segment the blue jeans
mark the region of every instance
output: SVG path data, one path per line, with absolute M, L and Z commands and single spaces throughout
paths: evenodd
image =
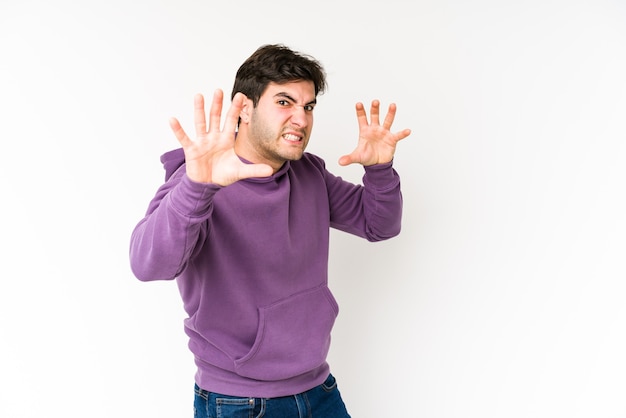
M 194 418 L 327 418 L 350 418 L 339 392 L 335 378 L 330 374 L 324 383 L 305 392 L 296 395 L 274 398 L 257 398 L 237 397 L 222 395 L 206 391 L 195 385 Z

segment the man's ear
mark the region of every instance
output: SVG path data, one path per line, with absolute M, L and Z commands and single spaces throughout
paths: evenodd
M 250 119 L 250 115 L 252 110 L 253 105 L 252 100 L 251 100 L 246 97 L 244 97 L 242 111 L 241 109 L 240 116 L 240 120 L 245 123 L 248 123 Z

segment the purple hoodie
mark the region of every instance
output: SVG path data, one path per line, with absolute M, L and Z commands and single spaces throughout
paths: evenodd
M 205 390 L 235 396 L 258 397 L 277 397 L 303 392 L 322 383 L 330 372 L 326 359 L 329 348 L 331 331 L 338 312 L 338 306 L 327 285 L 329 233 L 331 227 L 374 241 L 391 238 L 400 232 L 402 201 L 399 178 L 391 163 L 366 167 L 362 186 L 347 182 L 327 171 L 323 159 L 306 152 L 301 160 L 288 162 L 271 177 L 242 180 L 226 187 L 193 182 L 186 176 L 182 149 L 165 153 L 161 158 L 166 170 L 166 180 L 150 203 L 145 217 L 138 224 L 132 233 L 130 251 L 131 269 L 138 279 L 143 281 L 176 279 L 188 317 L 184 324 L 197 367 L 196 383 Z

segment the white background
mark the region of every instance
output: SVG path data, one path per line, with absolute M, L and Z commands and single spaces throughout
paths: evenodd
M 447 418 L 452 417 L 626 417 L 626 196 L 626 3 L 616 0 L 463 1 L 459 0 L 313 1 L 56 1 L 0 0 L 0 111 L 1 153 L 0 417 L 192 417 L 194 367 L 182 328 L 184 315 L 175 282 L 140 283 L 131 274 L 128 262 L 129 236 L 163 177 L 158 156 L 178 145 L 167 124 L 168 117 L 176 115 L 191 132 L 193 95 L 221 88 L 229 95 L 236 69 L 260 44 L 280 42 L 317 57 L 328 70 L 330 90 L 320 98 L 310 150 L 325 158 L 331 170 L 349 180 L 360 181 L 361 167 L 338 167 L 337 159 L 355 147 L 357 130 L 354 103 L 376 99 L 399 104 L 395 129 L 412 128 L 412 135 L 399 144 L 395 164 L 402 177 L 405 205 L 403 232 L 393 240 L 373 244 L 341 233 L 332 233 L 330 284 L 341 307 L 329 360 L 354 418 L 407 417 Z

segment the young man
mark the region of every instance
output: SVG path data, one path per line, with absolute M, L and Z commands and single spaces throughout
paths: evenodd
M 326 89 L 326 74 L 319 61 L 281 45 L 264 45 L 252 54 L 237 71 L 232 96 L 232 103 L 221 128 L 223 93 L 218 89 L 213 96 L 207 128 L 203 96 L 195 97 L 195 140 L 190 139 L 175 118 L 169 122 L 182 148 L 162 155 L 167 178 L 150 203 L 146 215 L 133 230 L 130 248 L 131 269 L 140 281 L 176 279 L 187 314 L 185 328 L 197 367 L 194 406 L 197 417 L 324 417 L 349 417 L 326 360 L 338 307 L 327 285 L 329 231 L 331 227 L 374 241 L 388 239 L 400 233 L 402 202 L 399 177 L 391 165 L 397 142 L 411 134 L 408 129 L 393 134 L 390 130 L 397 109 L 392 103 L 381 125 L 379 118 L 379 101 L 372 101 L 369 123 L 362 103 L 355 105 L 360 134 L 355 151 L 340 158 L 340 165 L 358 163 L 364 166 L 363 186 L 349 183 L 327 171 L 322 159 L 305 151 L 311 134 L 316 97 Z

